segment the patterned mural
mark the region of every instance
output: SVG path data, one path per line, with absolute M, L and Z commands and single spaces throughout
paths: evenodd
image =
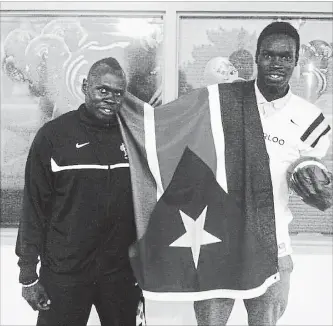
M 81 83 L 93 62 L 108 56 L 115 57 L 124 69 L 128 80 L 128 91 L 154 106 L 161 103 L 162 95 L 162 78 L 161 73 L 163 38 L 163 17 L 131 17 L 127 16 L 89 17 L 7 16 L 1 18 L 1 150 L 1 212 L 2 224 L 10 223 L 18 221 L 24 178 L 24 167 L 29 147 L 36 132 L 42 124 L 70 110 L 75 110 L 85 100 L 81 91 Z
M 143 100 L 155 106 L 159 105 L 162 101 L 163 27 L 163 16 L 147 17 L 120 15 L 117 16 L 71 16 L 61 17 L 34 15 L 9 16 L 1 17 L 0 25 L 1 55 L 1 225 L 17 223 L 21 207 L 25 160 L 33 137 L 42 124 L 69 110 L 75 110 L 82 101 L 81 83 L 93 61 L 108 56 L 115 56 L 123 67 L 127 75 L 129 91 Z M 218 82 L 230 82 L 253 79 L 256 75 L 256 67 L 254 60 L 257 38 L 260 32 L 273 19 L 268 17 L 249 17 L 245 15 L 238 17 L 181 17 L 179 22 L 178 51 L 179 66 L 178 75 L 178 94 L 181 95 L 195 88 Z M 292 88 L 294 92 L 319 106 L 328 117 L 332 119 L 332 75 L 333 51 L 332 35 L 333 31 L 332 19 L 315 18 L 309 19 L 288 19 L 299 31 L 301 38 L 300 60 L 291 81 Z M 308 230 L 307 224 L 318 224 L 318 214 L 322 217 L 320 231 L 333 233 L 332 212 L 321 214 L 307 210 L 294 198 L 292 203 L 301 216 L 307 213 L 307 221 L 300 229 Z M 329 167 L 333 169 L 332 146 L 325 160 Z

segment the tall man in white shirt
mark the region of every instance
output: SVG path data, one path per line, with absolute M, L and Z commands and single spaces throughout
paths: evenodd
M 290 275 L 293 269 L 293 264 L 291 256 L 292 251 L 288 228 L 292 215 L 288 207 L 289 193 L 286 176 L 287 169 L 293 162 L 302 156 L 309 156 L 321 158 L 325 155 L 329 147 L 329 140 L 328 135 L 331 129 L 319 108 L 292 93 L 289 84 L 294 69 L 298 62 L 300 43 L 299 34 L 293 26 L 285 22 L 274 22 L 265 27 L 258 39 L 255 58 L 258 74 L 254 82 L 255 94 L 263 128 L 267 151 L 269 155 L 274 198 L 276 230 L 279 261 L 280 282 L 275 283 L 262 295 L 256 298 L 243 300 L 248 314 L 248 324 L 254 326 L 275 325 L 284 312 L 288 302 Z M 194 306 L 198 325 L 226 325 L 234 304 L 234 299 L 220 298 L 194 302 Z

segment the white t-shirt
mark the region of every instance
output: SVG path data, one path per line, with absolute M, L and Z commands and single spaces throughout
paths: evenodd
M 326 154 L 330 144 L 329 138 L 330 126 L 319 108 L 289 91 L 285 97 L 269 102 L 268 103 L 255 84 L 255 92 L 259 111 L 263 128 L 266 145 L 270 160 L 270 167 L 272 179 L 275 213 L 276 230 L 279 253 L 279 257 L 291 254 L 292 250 L 291 246 L 288 226 L 293 217 L 288 205 L 289 199 L 289 191 L 287 183 L 286 174 L 287 170 L 292 163 L 302 156 L 309 156 L 321 158 Z

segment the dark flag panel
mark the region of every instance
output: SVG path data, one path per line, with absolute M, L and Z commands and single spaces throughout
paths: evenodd
M 128 94 L 125 108 L 121 112 L 119 119 L 129 155 L 138 239 L 130 251 L 131 262 L 139 284 L 148 299 L 168 301 L 200 300 L 218 297 L 249 298 L 263 294 L 269 286 L 279 279 L 278 270 L 273 198 L 268 156 L 265 145 L 259 114 L 256 106 L 253 82 L 219 84 L 196 90 L 170 103 L 154 108 Z

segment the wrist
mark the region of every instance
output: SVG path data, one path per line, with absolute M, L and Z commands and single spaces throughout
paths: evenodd
M 19 279 L 19 283 L 23 284 L 24 285 L 28 285 L 34 282 L 38 279 L 38 275 L 36 271 L 36 265 L 27 265 L 25 266 L 21 266 L 20 270 Z
M 27 287 L 31 287 L 38 283 L 39 279 L 37 278 L 36 280 L 30 283 L 26 284 L 22 284 L 22 287 L 29 288 Z

